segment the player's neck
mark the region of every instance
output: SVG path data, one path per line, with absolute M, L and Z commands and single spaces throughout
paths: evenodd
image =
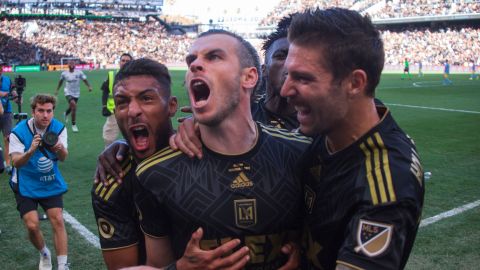
M 368 98 L 357 102 L 355 105 L 350 105 L 350 110 L 346 117 L 332 131 L 327 134 L 327 141 L 329 150 L 332 154 L 346 148 L 355 142 L 374 127 L 380 122 L 380 117 L 376 109 L 373 99 Z
M 204 145 L 210 149 L 216 152 L 229 155 L 239 155 L 247 152 L 256 144 L 258 133 L 255 122 L 253 120 L 250 112 L 242 114 L 238 113 L 231 117 L 228 117 L 222 121 L 219 125 L 213 127 L 204 125 L 199 125 L 200 131 Z

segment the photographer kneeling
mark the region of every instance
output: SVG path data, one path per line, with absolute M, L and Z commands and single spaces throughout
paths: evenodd
M 62 214 L 63 206 L 62 194 L 67 191 L 67 186 L 58 168 L 57 161 L 64 161 L 68 154 L 67 147 L 67 132 L 63 123 L 53 118 L 56 101 L 54 96 L 46 94 L 38 94 L 31 98 L 32 118 L 19 123 L 12 131 L 10 138 L 10 147 L 9 151 L 14 167 L 10 183 L 15 195 L 18 210 L 28 232 L 29 239 L 40 253 L 39 269 L 52 269 L 50 250 L 47 248 L 40 228 L 37 208 L 39 203 L 47 214 L 53 228 L 55 249 L 57 254 L 58 269 L 68 269 L 67 258 L 67 236 Z

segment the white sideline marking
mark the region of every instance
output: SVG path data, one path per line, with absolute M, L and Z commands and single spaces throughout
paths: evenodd
M 66 211 L 64 209 L 63 212 L 63 216 L 66 222 L 68 223 L 82 236 L 90 243 L 95 247 L 99 249 L 100 249 L 100 247 L 99 238 L 91 232 L 76 219 Z
M 433 107 L 418 106 L 412 105 L 399 104 L 389 103 L 385 103 L 386 105 L 391 106 L 395 106 L 413 108 L 423 109 L 436 110 L 452 112 L 457 112 L 473 114 L 480 114 L 480 112 L 478 111 L 460 110 L 443 108 Z
M 441 220 L 452 216 L 457 215 L 463 212 L 474 208 L 479 206 L 480 204 L 480 200 L 477 200 L 477 201 L 467 204 L 439 214 L 425 219 L 421 221 L 420 227 L 424 227 Z

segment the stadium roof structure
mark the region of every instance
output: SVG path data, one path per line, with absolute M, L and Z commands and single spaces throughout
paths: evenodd
M 163 6 L 163 0 L 148 0 L 150 1 L 142 0 L 7 0 L 1 2 L 7 2 L 13 4 L 37 4 L 42 3 L 57 4 L 55 3 L 62 4 L 68 3 L 75 4 L 81 4 L 79 3 L 88 4 L 110 4 L 133 5 L 142 5 L 159 6 Z

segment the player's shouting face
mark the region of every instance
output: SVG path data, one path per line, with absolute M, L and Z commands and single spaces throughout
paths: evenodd
M 170 126 L 170 117 L 175 114 L 177 107 L 177 102 L 175 98 L 171 97 L 168 93 L 158 82 L 154 77 L 147 75 L 138 75 L 125 78 L 116 84 L 114 97 L 115 103 L 115 116 L 120 129 L 124 137 L 129 143 L 134 154 L 137 159 L 143 159 L 153 154 L 158 149 L 157 144 L 163 142 L 161 138 L 165 137 L 165 130 L 169 130 Z
M 188 69 L 186 76 L 186 86 L 188 90 L 190 101 L 195 117 L 199 123 L 211 126 L 219 123 L 237 109 L 240 98 L 240 83 L 242 72 L 237 54 L 238 41 L 234 38 L 230 36 L 222 34 L 214 34 L 199 38 L 193 43 L 186 58 Z

